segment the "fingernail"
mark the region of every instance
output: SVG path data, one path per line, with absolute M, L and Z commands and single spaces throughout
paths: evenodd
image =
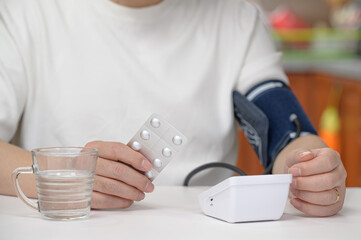
M 305 151 L 299 154 L 299 156 L 300 158 L 307 155 L 311 154 L 313 153 L 309 151 Z
M 145 198 L 145 194 L 142 192 L 140 192 L 137 198 L 137 201 L 140 201 L 144 199 Z
M 152 168 L 152 167 L 151 163 L 147 160 L 143 159 L 142 163 L 141 164 L 141 165 L 143 169 L 143 170 L 148 171 Z
M 292 188 L 296 189 L 297 188 L 297 184 L 296 179 L 293 178 L 291 185 Z
M 294 168 L 290 168 L 288 171 L 290 175 L 291 174 L 296 177 L 299 176 L 301 176 L 301 169 L 297 167 L 292 167 Z
M 290 202 L 295 208 L 299 209 L 301 206 L 301 202 L 298 200 L 294 198 L 290 200 Z
M 148 182 L 145 188 L 145 192 L 149 192 L 148 193 L 153 191 L 154 189 L 154 185 L 150 182 Z

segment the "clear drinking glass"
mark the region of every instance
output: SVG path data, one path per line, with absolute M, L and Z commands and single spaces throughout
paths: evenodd
M 72 147 L 58 147 L 54 148 L 40 148 L 32 150 L 32 157 L 33 163 L 32 167 L 21 167 L 16 169 L 12 174 L 12 180 L 18 197 L 29 206 L 39 211 L 44 218 L 55 220 L 69 220 L 87 218 L 90 213 L 91 199 L 95 172 L 98 155 L 98 150 L 94 148 Z M 18 177 L 21 173 L 28 174 L 35 174 L 37 187 L 38 201 L 35 202 L 26 197 L 19 186 Z

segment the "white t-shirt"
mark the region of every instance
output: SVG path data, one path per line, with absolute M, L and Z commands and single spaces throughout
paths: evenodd
M 241 0 L 166 0 L 155 6 L 137 9 L 119 6 L 108 0 L 1 0 L 0 5 L 0 139 L 9 142 L 13 138 L 22 116 L 18 145 L 28 150 L 39 147 L 60 146 L 82 146 L 93 140 L 117 141 L 127 143 L 151 113 L 158 113 L 189 138 L 188 145 L 164 170 L 156 180 L 156 184 L 168 185 L 181 184 L 188 173 L 201 164 L 218 161 L 235 163 L 238 149 L 237 128 L 233 112 L 232 91 L 236 89 L 243 93 L 259 82 L 271 79 L 287 80 L 280 63 L 281 54 L 276 52 L 254 6 Z M 215 169 L 206 175 L 212 178 L 212 183 L 202 173 L 196 181 L 213 184 L 226 176 L 224 172 Z

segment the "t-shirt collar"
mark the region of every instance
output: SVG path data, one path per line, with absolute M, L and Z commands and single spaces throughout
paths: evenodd
M 164 0 L 159 3 L 158 4 L 146 7 L 136 8 L 128 7 L 120 5 L 115 3 L 110 0 L 93 0 L 96 8 L 100 11 L 114 18 L 116 18 L 122 21 L 137 22 L 151 22 L 156 20 L 165 15 L 168 11 L 175 1 L 171 0 Z

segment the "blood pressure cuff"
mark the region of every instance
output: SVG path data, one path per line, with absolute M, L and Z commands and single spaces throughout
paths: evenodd
M 318 134 L 303 110 L 297 99 L 291 90 L 282 81 L 274 80 L 270 80 L 257 85 L 243 95 L 237 91 L 233 91 L 233 100 L 235 117 L 249 142 L 252 146 L 266 170 L 265 173 L 271 173 L 274 161 L 281 150 L 289 143 L 300 135 L 313 134 Z

